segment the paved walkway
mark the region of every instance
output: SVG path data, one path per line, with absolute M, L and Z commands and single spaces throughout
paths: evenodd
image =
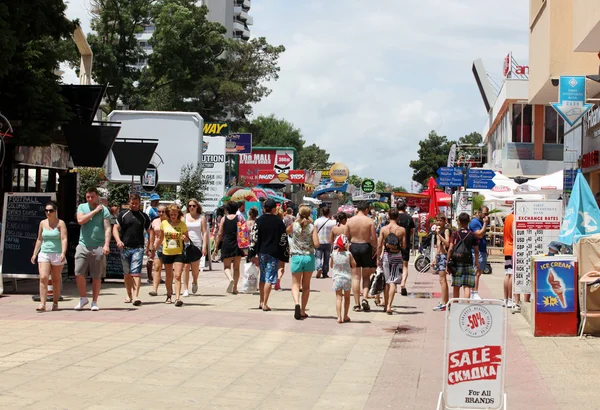
M 221 271 L 204 272 L 200 281 L 200 295 L 186 298 L 183 308 L 163 304 L 164 297 L 147 297 L 148 284 L 142 290 L 144 305 L 139 308 L 123 303 L 123 284 L 106 282 L 99 301 L 101 312 L 74 312 L 71 307 L 76 304 L 74 284 L 68 283 L 60 312 L 35 313 L 36 305 L 28 295 L 4 295 L 0 302 L 0 409 L 139 409 L 189 408 L 200 409 L 434 409 L 442 383 L 444 313 L 432 312 L 439 290 L 436 277 L 430 273 L 415 274 L 411 267 L 409 297 L 396 296 L 394 316 L 383 315 L 377 307 L 370 313 L 351 313 L 352 323 L 338 325 L 335 319 L 335 300 L 329 280 L 314 279 L 308 313 L 312 317 L 302 321 L 294 321 L 289 272 L 284 279 L 284 290 L 271 295 L 272 312 L 258 311 L 258 295 L 229 295 L 225 293 L 226 281 Z M 570 338 L 533 338 L 523 317 L 511 314 L 508 344 L 507 388 L 509 409 L 597 408 L 591 400 L 588 408 L 581 397 L 591 398 L 591 381 L 600 375 L 593 362 L 600 342 Z M 486 276 L 480 293 L 485 297 L 501 296 L 502 269 L 495 265 L 493 275 Z M 581 380 L 584 373 L 590 382 Z

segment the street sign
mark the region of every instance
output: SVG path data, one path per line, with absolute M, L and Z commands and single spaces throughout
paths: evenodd
M 495 177 L 495 173 L 493 170 L 489 169 L 476 168 L 472 168 L 468 170 L 468 178 L 479 179 L 490 179 L 490 180 Z
M 458 167 L 442 167 L 438 168 L 437 173 L 440 177 L 451 176 L 458 176 L 462 177 L 464 175 L 464 171 L 462 168 Z
M 462 176 L 458 178 L 454 177 L 441 177 L 436 180 L 436 181 L 439 186 L 448 187 L 458 187 L 463 186 L 464 181 L 463 180 Z
M 565 171 L 564 169 L 563 180 L 563 191 L 566 192 L 571 192 L 573 187 L 574 183 L 577 173 L 577 169 L 566 169 Z
M 495 183 L 493 180 L 489 179 L 473 179 L 469 178 L 467 181 L 467 188 L 469 189 L 473 189 L 490 190 L 495 187 Z
M 561 76 L 559 86 L 559 103 L 552 103 L 552 105 L 561 117 L 569 124 L 572 126 L 594 105 L 586 103 L 586 82 L 584 76 Z

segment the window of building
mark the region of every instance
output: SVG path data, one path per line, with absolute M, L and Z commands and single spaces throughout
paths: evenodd
M 544 143 L 549 144 L 563 144 L 564 140 L 564 121 L 562 117 L 560 117 L 554 108 L 550 106 L 544 106 Z
M 533 114 L 532 105 L 513 104 L 512 121 L 512 142 L 517 143 L 532 143 Z

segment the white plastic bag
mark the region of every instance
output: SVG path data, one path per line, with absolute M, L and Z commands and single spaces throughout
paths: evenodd
M 206 268 L 206 257 L 204 256 L 202 256 L 200 260 L 199 268 L 201 272 Z
M 244 272 L 241 291 L 243 293 L 253 293 L 257 289 L 259 272 L 257 266 L 252 263 L 244 263 Z

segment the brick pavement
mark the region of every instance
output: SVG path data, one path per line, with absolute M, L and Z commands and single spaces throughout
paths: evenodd
M 140 309 L 123 303 L 123 284 L 105 284 L 99 300 L 100 312 L 74 312 L 75 298 L 62 302 L 60 312 L 35 313 L 35 302 L 26 294 L 0 297 L 0 408 L 57 409 L 159 409 L 164 407 L 218 409 L 378 409 L 434 409 L 442 381 L 444 314 L 431 311 L 438 291 L 437 278 L 430 273 L 410 275 L 411 297 L 396 296 L 396 315 L 390 316 L 374 311 L 370 313 L 351 313 L 352 323 L 340 325 L 335 322 L 335 299 L 328 280 L 314 280 L 307 321 L 293 320 L 293 304 L 289 290 L 271 293 L 272 312 L 259 312 L 257 295 L 225 295 L 226 282 L 221 271 L 202 273 L 199 295 L 184 299 L 186 304 L 181 308 L 163 304 L 164 297 L 147 297 L 148 285 L 140 292 L 145 303 Z M 579 379 L 567 364 L 571 359 L 567 351 L 579 343 L 574 339 L 541 339 L 532 337 L 527 324 L 520 315 L 511 315 L 508 343 L 507 390 L 510 409 L 567 409 L 577 402 Z M 588 361 L 600 345 L 591 339 L 583 342 L 587 353 L 576 362 L 578 371 L 594 371 Z M 493 276 L 485 276 L 482 296 L 497 296 L 502 276 L 498 267 Z M 67 284 L 65 297 L 76 295 L 73 284 Z M 284 287 L 289 289 L 290 277 L 288 272 L 284 278 Z

